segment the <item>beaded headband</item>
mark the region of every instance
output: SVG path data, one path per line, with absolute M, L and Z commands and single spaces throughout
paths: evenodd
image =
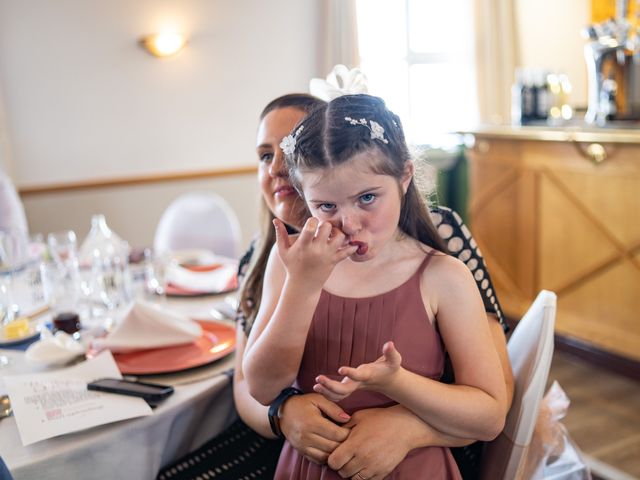
M 364 126 L 370 130 L 371 139 L 378 140 L 388 145 L 388 140 L 384 137 L 385 130 L 380 124 L 373 120 L 369 120 L 369 124 L 367 124 L 367 120 L 365 118 L 361 118 L 357 120 L 350 117 L 345 117 L 345 121 L 346 121 L 352 125 L 360 125 Z

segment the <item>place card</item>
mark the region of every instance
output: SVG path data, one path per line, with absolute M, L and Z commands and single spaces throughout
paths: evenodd
M 139 398 L 87 390 L 87 383 L 103 377 L 122 378 L 114 359 L 109 351 L 104 351 L 92 359 L 67 368 L 45 373 L 8 376 L 3 378 L 9 395 L 19 433 L 24 446 L 46 439 L 100 425 L 141 416 L 152 415 L 152 410 L 144 400 Z

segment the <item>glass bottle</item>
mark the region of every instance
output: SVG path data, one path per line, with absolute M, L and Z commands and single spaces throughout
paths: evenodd
M 82 282 L 81 283 L 83 295 L 88 302 L 89 312 L 89 318 L 100 318 L 110 311 L 128 303 L 130 299 L 131 280 L 129 274 L 128 256 L 129 252 L 128 244 L 109 228 L 104 215 L 98 214 L 91 217 L 91 228 L 80 249 L 79 258 Z

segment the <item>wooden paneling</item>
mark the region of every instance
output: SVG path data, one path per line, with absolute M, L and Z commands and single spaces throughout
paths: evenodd
M 507 315 L 519 319 L 541 289 L 554 290 L 558 295 L 557 333 L 589 342 L 599 348 L 640 361 L 640 223 L 637 219 L 640 212 L 640 144 L 606 145 L 609 158 L 600 164 L 593 163 L 580 153 L 581 146 L 574 143 L 485 137 L 478 133 L 476 145 L 469 153 L 471 164 L 471 191 L 470 220 L 474 235 L 484 253 L 500 299 Z

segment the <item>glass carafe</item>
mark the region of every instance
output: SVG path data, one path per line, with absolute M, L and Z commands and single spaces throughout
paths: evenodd
M 113 310 L 130 302 L 130 281 L 128 261 L 129 247 L 118 235 L 109 228 L 103 214 L 92 215 L 91 224 L 91 230 L 83 242 L 79 252 L 79 259 L 81 275 L 81 286 L 83 295 L 88 304 L 88 316 L 92 319 L 100 319 Z

